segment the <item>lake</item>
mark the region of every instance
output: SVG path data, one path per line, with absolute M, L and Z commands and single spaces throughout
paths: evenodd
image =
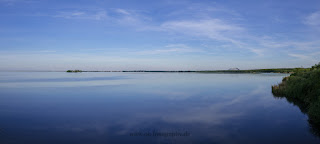
M 46 72 L 0 72 L 0 144 L 68 144 L 72 143 L 83 144 L 96 144 L 147 143 L 170 144 L 181 143 L 185 144 L 194 143 L 224 143 L 228 144 L 241 143 L 249 144 L 292 143 L 320 143 L 320 139 L 311 132 L 307 116 L 301 112 L 299 108 L 290 103 L 285 99 L 280 99 L 273 97 L 270 86 L 279 83 L 288 74 L 235 74 L 191 73 L 152 73 L 90 72 L 84 73 Z

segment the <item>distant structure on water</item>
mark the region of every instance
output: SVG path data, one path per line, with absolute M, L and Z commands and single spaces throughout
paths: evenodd
M 241 70 L 238 68 L 231 68 L 228 70 Z

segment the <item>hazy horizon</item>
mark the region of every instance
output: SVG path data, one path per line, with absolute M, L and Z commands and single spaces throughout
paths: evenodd
M 101 70 L 84 69 L 72 69 L 54 70 L 32 70 L 24 69 L 26 70 L 21 69 L 11 70 L 0 70 L 0 72 L 66 72 L 68 70 L 80 70 L 86 72 L 86 71 L 91 72 L 97 71 L 102 72 L 114 72 L 131 71 L 215 71 L 226 70 L 230 70 L 238 67 L 232 67 L 234 68 L 222 69 L 191 69 L 183 70 L 179 69 L 173 70 L 153 69 L 154 70 L 144 69 L 131 69 L 113 70 L 107 70 L 99 69 Z M 301 66 L 299 67 L 289 67 L 283 68 L 277 67 L 271 68 L 266 68 L 248 69 L 241 69 L 237 68 L 240 70 L 249 70 L 266 69 L 278 69 L 295 68 L 306 68 Z
M 315 0 L 305 1 L 292 0 L 276 1 L 255 1 L 251 0 L 239 1 L 204 0 L 200 1 L 188 0 L 173 1 L 167 0 L 150 2 L 145 0 L 129 1 L 117 1 L 81 0 L 76 2 L 72 1 L 8 0 L 0 0 L 1 17 L 0 30 L 0 71 L 64 71 L 70 69 L 110 71 L 121 70 L 225 70 L 230 68 L 249 69 L 310 67 L 320 61 L 320 1 Z

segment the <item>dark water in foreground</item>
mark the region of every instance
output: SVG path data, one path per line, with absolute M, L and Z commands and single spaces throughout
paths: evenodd
M 287 143 L 320 143 L 320 139 L 312 134 L 307 120 L 307 116 L 300 112 L 299 108 L 289 103 L 284 99 L 275 99 L 271 92 L 271 85 L 279 83 L 285 75 L 281 74 L 210 74 L 188 73 L 81 73 L 47 72 L 0 72 L 0 144 L 69 144 L 73 143 L 80 144 L 92 144 L 151 143 L 167 144 L 176 143 L 225 143 L 229 144 L 238 143 L 252 144 Z M 181 135 L 171 136 L 172 133 Z

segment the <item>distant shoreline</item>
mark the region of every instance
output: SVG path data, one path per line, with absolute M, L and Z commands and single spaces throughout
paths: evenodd
M 62 71 L 44 70 L 12 70 L 0 71 L 1 72 L 65 72 L 72 73 L 91 72 L 135 72 L 139 73 L 146 72 L 155 73 L 159 72 L 164 73 L 290 73 L 294 73 L 294 71 L 299 70 L 303 70 L 306 68 L 276 68 L 272 69 L 261 69 L 243 70 L 127 70 L 103 71 L 99 71 L 81 70 L 74 70 Z
M 297 69 L 304 69 L 302 68 L 280 68 L 278 69 L 263 69 L 245 70 L 208 70 L 190 71 L 154 71 L 144 70 L 120 71 L 91 71 L 73 70 L 69 70 L 65 72 L 72 73 L 89 72 L 156 72 L 173 73 L 292 73 Z

